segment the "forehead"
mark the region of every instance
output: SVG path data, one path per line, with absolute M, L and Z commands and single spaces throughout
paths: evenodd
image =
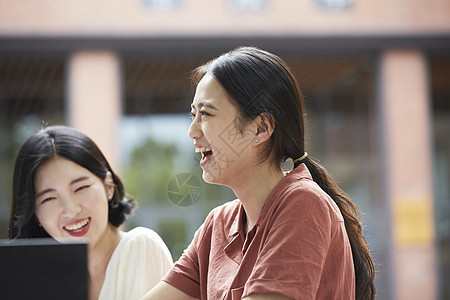
M 211 74 L 206 74 L 200 81 L 197 86 L 195 95 L 192 104 L 195 106 L 201 105 L 204 101 L 210 102 L 214 102 L 216 106 L 226 101 L 220 101 L 225 99 L 229 104 L 230 102 L 229 96 L 225 90 L 217 80 Z
M 56 184 L 66 179 L 70 179 L 75 176 L 89 176 L 94 175 L 83 167 L 79 165 L 68 159 L 58 156 L 46 161 L 37 168 L 35 175 L 35 185 L 50 183 L 54 183 Z

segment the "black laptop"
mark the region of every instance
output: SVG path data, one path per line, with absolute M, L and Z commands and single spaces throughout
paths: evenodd
M 13 241 L 0 240 L 0 299 L 7 300 L 43 299 L 48 300 L 88 300 L 87 243 L 60 243 L 52 239 L 21 239 Z

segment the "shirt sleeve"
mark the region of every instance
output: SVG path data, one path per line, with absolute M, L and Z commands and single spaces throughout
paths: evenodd
M 139 234 L 136 238 L 136 242 L 130 245 L 130 256 L 131 266 L 128 279 L 129 283 L 128 287 L 129 291 L 127 299 L 139 299 L 155 286 L 167 273 L 173 265 L 172 257 L 167 247 L 159 235 L 151 229 L 141 228 L 147 232 L 144 234 Z
M 243 297 L 256 293 L 274 293 L 284 295 L 293 299 L 315 299 L 319 284 L 323 267 L 331 237 L 332 217 L 330 213 L 329 200 L 324 199 L 327 194 L 309 190 L 299 189 L 288 194 L 274 211 L 271 222 L 272 222 L 263 242 L 263 246 L 259 254 L 254 268 L 244 288 Z
M 125 234 L 118 246 L 111 259 L 106 272 L 104 284 L 100 295 L 99 300 L 110 300 L 119 299 L 138 300 L 160 281 L 172 266 L 173 262 L 171 255 L 167 247 L 157 233 L 150 229 L 139 227 Z
M 205 241 L 206 232 L 208 231 L 212 213 L 210 213 L 204 222 L 196 232 L 193 239 L 189 245 L 184 251 L 179 260 L 175 263 L 173 267 L 163 279 L 166 282 L 192 297 L 199 299 L 201 295 L 200 282 L 201 284 L 200 263 L 200 244 Z

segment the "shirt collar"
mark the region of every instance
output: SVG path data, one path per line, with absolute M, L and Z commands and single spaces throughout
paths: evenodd
M 266 215 L 270 210 L 270 208 L 276 199 L 289 185 L 295 181 L 301 180 L 303 179 L 312 180 L 312 177 L 304 162 L 290 172 L 288 172 L 284 178 L 278 183 L 265 203 L 261 211 L 255 226 L 260 226 Z M 239 210 L 230 228 L 229 235 L 231 237 L 236 235 L 240 233 L 243 237 L 244 235 L 243 221 L 244 215 L 244 208 L 241 202 L 242 201 L 238 201 Z
M 290 172 L 286 173 L 285 177 L 278 183 L 267 200 L 264 204 L 262 208 L 257 221 L 255 225 L 260 226 L 265 219 L 267 214 L 271 211 L 271 207 L 280 196 L 280 195 L 284 193 L 293 182 L 301 180 L 312 180 L 312 177 L 308 169 L 304 163 L 302 163 L 297 167 Z
M 241 201 L 238 200 L 239 211 L 238 212 L 230 228 L 229 235 L 231 237 L 236 235 L 239 233 L 243 234 L 244 232 L 243 224 L 244 212 L 244 208 L 241 202 Z

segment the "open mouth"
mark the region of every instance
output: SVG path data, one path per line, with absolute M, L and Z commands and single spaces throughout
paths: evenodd
M 89 225 L 91 219 L 89 216 L 88 218 L 82 219 L 75 222 L 67 225 L 63 227 L 64 229 L 70 233 L 78 233 L 82 231 Z
M 197 147 L 199 148 L 195 148 L 195 152 L 201 152 L 202 156 L 202 160 L 204 160 L 210 155 L 212 155 L 212 149 L 207 147 Z

